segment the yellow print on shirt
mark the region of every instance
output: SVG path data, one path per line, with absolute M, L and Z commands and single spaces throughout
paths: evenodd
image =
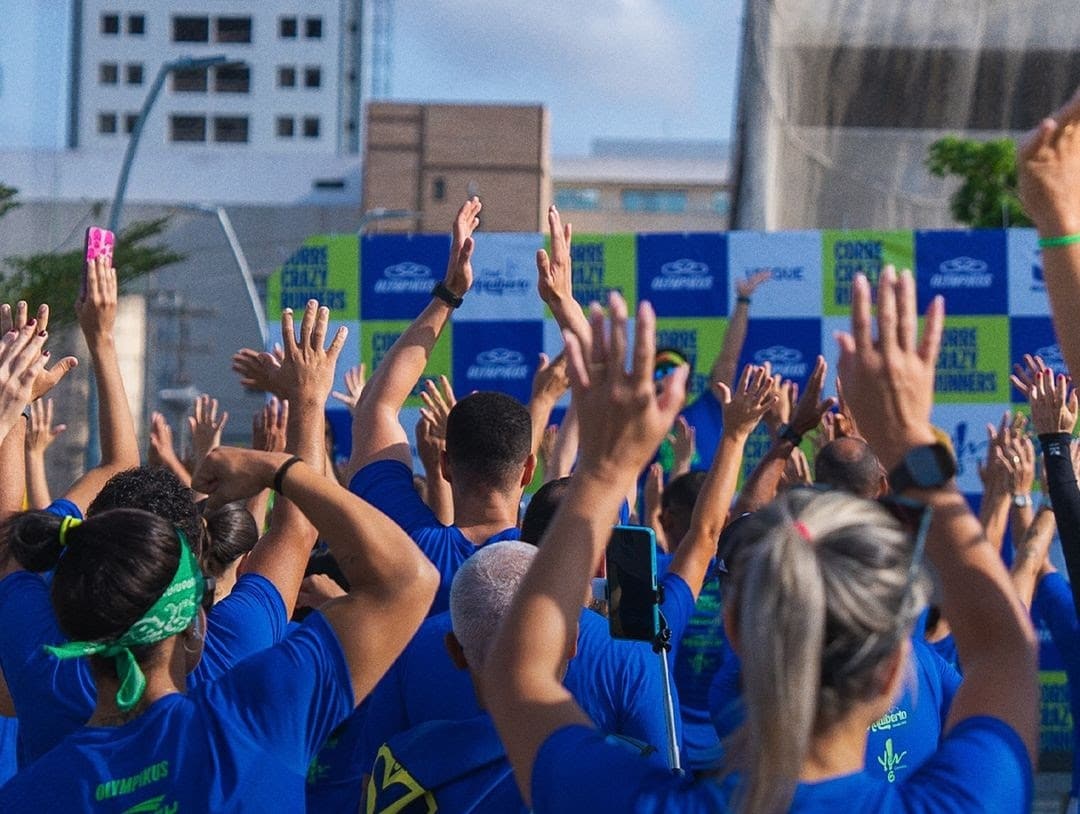
M 394 757 L 388 745 L 384 744 L 378 751 L 367 788 L 366 814 L 436 814 L 438 806 L 432 794 L 422 787 Z

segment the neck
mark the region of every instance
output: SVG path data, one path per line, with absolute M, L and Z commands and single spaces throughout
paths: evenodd
M 183 648 L 179 642 L 180 636 L 173 636 L 161 645 L 167 652 L 159 654 L 154 653 L 141 665 L 147 684 L 143 696 L 133 708 L 126 711 L 119 709 L 116 700 L 119 683 L 118 679 L 99 670 L 94 671 L 97 690 L 97 700 L 94 712 L 86 725 L 96 727 L 119 727 L 140 716 L 158 700 L 175 693 L 184 693 L 186 689 L 186 665 Z
M 453 488 L 454 523 L 470 541 L 477 545 L 481 544 L 491 536 L 508 528 L 517 526 L 521 493 L 520 489 L 509 493 L 486 489 L 474 489 L 467 486 Z
M 215 596 L 214 600 L 215 604 L 230 594 L 234 587 L 237 579 L 239 563 L 242 558 L 238 558 L 226 568 L 224 572 L 216 578 L 215 591 Z
M 868 728 L 881 716 L 874 716 L 861 706 L 827 730 L 812 737 L 807 754 L 800 772 L 800 781 L 818 781 L 859 772 L 864 768 Z

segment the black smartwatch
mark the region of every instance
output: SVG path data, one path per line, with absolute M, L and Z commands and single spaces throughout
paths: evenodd
M 910 488 L 931 489 L 941 487 L 956 475 L 957 469 L 955 458 L 945 445 L 938 443 L 929 445 L 919 446 L 910 450 L 896 467 L 888 475 L 889 484 L 893 493 L 899 494 Z
M 789 441 L 795 446 L 799 446 L 803 440 L 803 436 L 798 433 L 788 424 L 784 423 L 779 428 L 777 432 L 777 436 L 779 439 Z
M 436 283 L 431 292 L 431 296 L 441 300 L 455 309 L 461 306 L 464 298 L 454 295 L 454 293 L 440 281 Z

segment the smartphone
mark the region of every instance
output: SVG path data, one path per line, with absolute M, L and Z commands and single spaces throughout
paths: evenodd
M 90 226 L 86 231 L 85 236 L 84 255 L 87 262 L 95 260 L 99 257 L 106 256 L 111 260 L 115 244 L 115 236 L 112 231 L 95 226 Z M 81 290 L 81 296 L 86 297 L 86 271 L 84 265 Z
M 614 638 L 653 642 L 660 633 L 659 606 L 657 587 L 657 568 L 655 535 L 651 527 L 616 525 L 613 530 L 606 552 L 607 592 L 610 635 Z

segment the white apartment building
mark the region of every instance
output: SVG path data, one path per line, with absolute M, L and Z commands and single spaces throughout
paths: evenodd
M 224 55 L 230 62 L 207 69 L 171 71 L 142 134 L 142 146 L 167 145 L 172 149 L 235 152 L 355 154 L 359 144 L 359 0 L 260 0 L 253 2 L 194 0 L 180 4 L 164 0 L 82 0 L 76 99 L 78 127 L 73 146 L 95 148 L 121 144 L 134 127 L 142 104 L 162 63 L 180 58 Z

